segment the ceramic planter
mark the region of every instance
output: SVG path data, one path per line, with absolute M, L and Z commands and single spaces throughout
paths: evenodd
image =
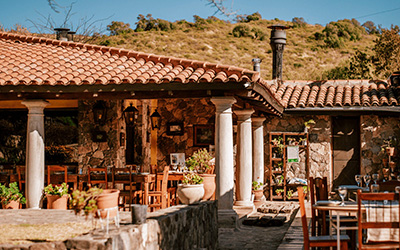
M 65 210 L 67 209 L 68 195 L 58 196 L 60 195 L 52 195 L 46 194 L 47 202 L 47 209 L 54 209 Z
M 253 190 L 254 198 L 255 201 L 260 201 L 263 196 L 263 190 L 261 189 L 259 190 Z
M 3 205 L 5 204 L 2 204 L 2 208 L 5 209 L 19 209 L 20 205 L 21 204 L 17 201 L 11 200 L 13 201 L 11 201 L 7 204 Z
M 394 156 L 394 154 L 395 148 L 393 147 L 388 147 L 387 146 L 386 151 L 389 156 Z
M 202 200 L 208 200 L 212 197 L 215 192 L 216 188 L 216 185 L 215 181 L 216 175 L 214 174 L 200 174 L 200 175 L 203 179 L 204 193 L 204 197 L 203 195 Z
M 101 211 L 101 210 L 105 209 L 118 207 L 119 190 L 115 189 L 104 189 L 103 191 L 97 199 L 97 206 L 100 211 L 101 219 L 102 218 L 106 218 L 107 216 L 107 211 Z M 111 209 L 109 212 L 109 218 L 112 218 L 116 216 L 118 208 L 116 209 Z
M 204 189 L 203 184 L 190 185 L 186 184 L 179 184 L 178 187 L 177 192 L 179 200 L 184 204 L 189 205 L 200 201 L 204 195 Z

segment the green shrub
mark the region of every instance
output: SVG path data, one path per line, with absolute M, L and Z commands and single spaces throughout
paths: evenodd
M 295 17 L 292 19 L 293 25 L 293 27 L 296 28 L 305 27 L 307 23 L 305 21 L 303 17 Z
M 345 41 L 357 41 L 361 39 L 362 35 L 366 33 L 364 28 L 360 26 L 357 20 L 353 19 L 352 20 L 344 19 L 345 20 L 340 20 L 336 22 L 331 22 L 327 24 L 325 28 L 322 32 L 324 33 L 325 37 L 324 41 L 327 47 L 334 48 L 343 48 Z
M 239 38 L 242 37 L 253 37 L 252 33 L 250 29 L 247 25 L 240 24 L 236 26 L 235 26 L 232 31 L 232 35 Z
M 129 33 L 133 31 L 130 27 L 130 24 L 122 22 L 114 21 L 112 21 L 110 25 L 107 25 L 107 30 L 110 31 L 110 35 L 113 36 L 121 34 L 124 34 Z

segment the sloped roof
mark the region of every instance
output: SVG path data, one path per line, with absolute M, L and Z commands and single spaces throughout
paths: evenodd
M 105 96 L 110 93 L 112 98 L 125 98 L 134 96 L 138 92 L 142 91 L 142 95 L 135 96 L 135 98 L 149 98 L 156 92 L 153 98 L 161 98 L 166 95 L 172 95 L 182 97 L 195 97 L 193 90 L 204 91 L 198 95 L 214 96 L 219 95 L 238 95 L 242 93 L 245 97 L 249 96 L 264 107 L 265 111 L 279 115 L 284 109 L 263 84 L 259 72 L 232 66 L 150 54 L 124 49 L 65 41 L 61 41 L 47 38 L 0 32 L 0 99 L 42 98 L 57 99 L 87 98 L 89 93 L 95 93 L 96 97 Z M 246 90 L 251 93 L 243 94 Z M 181 91 L 181 95 L 174 94 Z
M 252 92 L 252 96 L 257 96 L 259 102 L 273 113 L 278 114 L 284 109 L 263 84 L 262 86 L 259 72 L 232 66 L 150 54 L 124 49 L 65 41 L 61 41 L 47 38 L 0 32 L 0 99 L 6 98 L 1 93 L 8 93 L 7 98 L 15 98 L 10 94 L 19 92 L 18 98 L 32 98 L 36 96 L 47 98 L 52 98 L 51 93 L 58 93 L 54 98 L 65 98 L 66 94 L 71 92 L 78 93 L 97 92 L 103 94 L 107 92 L 116 92 L 149 91 L 162 91 L 172 86 L 174 91 L 195 89 L 214 90 L 220 94 L 230 92 L 248 90 Z
M 343 108 L 350 107 L 354 108 L 399 106 L 400 102 L 400 93 L 398 89 L 386 81 L 358 80 L 329 80 L 327 81 L 286 81 L 282 83 L 275 81 L 265 81 L 264 83 L 285 108 L 285 110 L 295 109 L 330 108 Z

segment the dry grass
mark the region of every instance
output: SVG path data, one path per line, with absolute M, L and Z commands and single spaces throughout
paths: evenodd
M 80 222 L 57 224 L 37 224 L 33 225 L 31 224 L 9 225 L 2 225 L 0 228 L 0 244 L 8 243 L 15 244 L 23 244 L 35 242 L 52 241 L 63 241 L 69 238 L 75 237 L 87 233 L 95 228 L 90 221 L 85 222 Z
M 262 78 L 271 79 L 272 75 L 272 54 L 269 42 L 270 30 L 266 27 L 278 23 L 293 26 L 292 22 L 269 20 L 260 20 L 245 24 L 252 28 L 258 28 L 267 34 L 266 38 L 262 41 L 247 37 L 235 38 L 231 33 L 236 24 L 220 22 L 207 23 L 202 29 L 177 25 L 177 29 L 169 31 L 155 31 L 137 32 L 115 36 L 105 36 L 94 42 L 99 43 L 108 40 L 110 46 L 120 47 L 148 53 L 185 58 L 231 65 L 252 69 L 251 60 L 256 57 L 262 58 L 261 70 Z M 363 39 L 357 42 L 346 42 L 344 48 L 338 49 L 326 48 L 323 41 L 317 41 L 312 38 L 314 33 L 323 31 L 324 27 L 319 25 L 307 25 L 303 27 L 295 28 L 287 30 L 287 43 L 284 56 L 284 79 L 291 80 L 295 79 L 312 80 L 321 78 L 323 71 L 339 66 L 350 57 L 358 49 L 364 52 L 371 51 L 376 35 L 364 35 Z

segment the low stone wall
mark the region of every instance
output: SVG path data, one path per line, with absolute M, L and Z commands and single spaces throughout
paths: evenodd
M 5 245 L 0 245 L 0 250 L 7 249 L 27 249 L 31 250 L 36 249 L 94 249 L 98 250 L 103 249 L 144 249 L 148 250 L 157 249 L 188 249 L 192 250 L 201 249 L 217 249 L 218 240 L 217 205 L 217 201 L 207 201 L 196 205 L 186 206 L 184 205 L 176 206 L 148 214 L 146 223 L 139 225 L 131 224 L 131 216 L 129 212 L 120 212 L 121 222 L 119 230 L 113 225 L 113 221 L 110 222 L 110 228 L 108 236 L 105 234 L 105 230 L 98 229 L 88 234 L 75 237 L 62 242 L 49 242 L 35 243 L 28 245 L 19 246 Z

